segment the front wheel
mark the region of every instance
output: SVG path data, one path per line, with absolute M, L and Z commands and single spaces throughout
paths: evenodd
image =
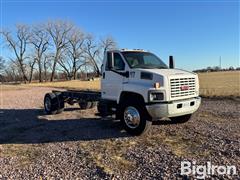
M 148 118 L 146 110 L 141 104 L 136 102 L 136 103 L 125 104 L 121 107 L 120 118 L 125 130 L 130 134 L 135 135 L 139 135 L 148 132 L 150 128 L 152 123 L 150 120 L 150 118 Z
M 191 114 L 187 114 L 189 115 L 185 115 L 176 117 L 171 117 L 170 120 L 174 123 L 184 123 L 190 120 L 191 118 Z

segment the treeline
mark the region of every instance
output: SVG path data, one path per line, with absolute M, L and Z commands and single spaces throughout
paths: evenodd
M 33 25 L 20 24 L 16 26 L 16 31 L 10 31 L 6 29 L 0 32 L 6 48 L 12 53 L 7 57 L 0 57 L 0 80 L 5 81 L 21 81 L 26 83 L 35 80 L 40 82 L 47 81 L 53 81 L 56 79 L 61 80 L 65 79 L 68 80 L 80 78 L 85 78 L 87 74 L 93 76 L 100 76 L 100 71 L 99 67 L 103 58 L 105 51 L 116 47 L 117 45 L 113 38 L 109 36 L 102 38 L 97 38 L 91 34 L 83 31 L 73 23 L 71 22 L 60 20 L 53 20 L 55 21 L 50 21 Z
M 227 71 L 235 71 L 233 70 L 239 71 L 240 69 L 240 67 L 237 67 L 235 68 L 232 66 L 228 68 L 220 68 L 219 66 L 215 66 L 213 67 L 209 67 L 201 69 L 196 70 L 192 71 L 197 73 L 200 72 L 212 72 Z

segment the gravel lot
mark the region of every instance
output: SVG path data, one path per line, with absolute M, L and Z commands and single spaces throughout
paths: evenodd
M 45 93 L 51 91 L 53 88 L 35 87 L 10 90 L 1 90 L 0 95 L 0 179 L 90 179 L 185 179 L 189 179 L 180 175 L 180 164 L 182 160 L 196 161 L 196 164 L 204 165 L 208 161 L 215 165 L 235 165 L 237 168 L 238 175 L 234 176 L 226 176 L 214 175 L 210 178 L 217 179 L 227 178 L 232 179 L 238 179 L 240 171 L 240 137 L 239 100 L 223 99 L 203 99 L 202 105 L 198 112 L 195 113 L 190 121 L 184 124 L 172 124 L 167 120 L 155 122 L 150 133 L 146 136 L 138 137 L 131 137 L 122 130 L 119 121 L 108 118 L 102 119 L 95 115 L 97 109 L 85 110 L 79 110 L 78 106 L 68 107 L 62 114 L 54 115 L 45 115 L 43 109 L 43 98 Z

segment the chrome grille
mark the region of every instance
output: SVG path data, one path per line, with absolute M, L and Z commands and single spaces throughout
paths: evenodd
M 171 92 L 171 98 L 175 98 L 179 97 L 195 95 L 195 78 L 172 78 L 171 80 L 170 78 Z M 184 89 L 184 87 L 188 87 L 188 89 Z

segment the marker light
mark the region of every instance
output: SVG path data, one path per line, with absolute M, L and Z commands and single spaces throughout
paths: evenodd
M 161 83 L 157 82 L 155 83 L 154 84 L 154 88 L 159 89 L 160 88 L 160 84 Z

